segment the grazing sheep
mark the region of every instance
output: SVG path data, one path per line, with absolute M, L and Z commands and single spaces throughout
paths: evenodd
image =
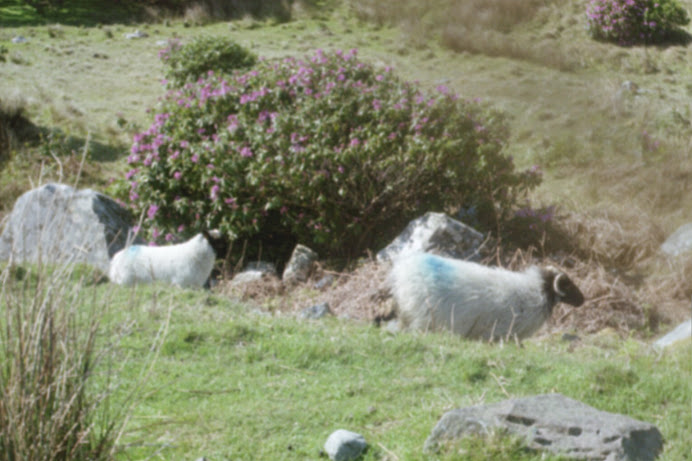
M 110 262 L 109 277 L 112 282 L 122 285 L 131 285 L 137 283 L 147 283 L 155 281 L 164 281 L 182 287 L 202 287 L 209 277 L 214 264 L 216 255 L 209 241 L 210 235 L 214 235 L 215 231 L 199 233 L 184 243 L 173 245 L 157 247 L 152 247 L 140 245 L 131 245 L 117 252 Z
M 398 315 L 403 326 L 419 330 L 450 330 L 466 338 L 493 340 L 512 337 L 525 338 L 536 332 L 549 317 L 555 304 L 562 302 L 578 307 L 585 301 L 582 293 L 565 274 L 551 267 L 543 269 L 533 266 L 522 272 L 515 272 L 500 268 L 493 268 L 471 262 L 451 259 L 424 253 L 415 253 L 398 259 L 394 264 L 390 277 L 392 293 L 398 306 Z

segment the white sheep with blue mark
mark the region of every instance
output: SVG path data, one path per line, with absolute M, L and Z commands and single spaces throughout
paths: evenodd
M 490 267 L 467 261 L 457 260 L 426 253 L 415 253 L 400 257 L 395 261 L 390 276 L 391 290 L 398 307 L 398 315 L 403 326 L 410 329 L 428 331 L 450 330 L 461 336 L 474 339 L 495 340 L 502 338 L 525 338 L 536 332 L 550 316 L 555 305 L 560 301 L 575 306 L 581 305 L 584 300 L 582 293 L 566 274 L 551 267 L 546 268 L 530 267 L 522 272 Z
M 198 234 L 187 241 L 179 244 L 158 247 L 154 246 L 131 245 L 117 252 L 111 260 L 109 270 L 109 279 L 116 284 L 128 285 L 161 281 L 182 287 L 202 287 L 208 279 L 212 270 L 216 257 L 215 252 L 209 242 L 210 235 L 215 235 L 215 231 Z

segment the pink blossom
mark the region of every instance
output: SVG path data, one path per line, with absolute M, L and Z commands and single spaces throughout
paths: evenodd
M 149 219 L 153 219 L 155 216 L 159 208 L 156 204 L 151 204 L 147 212 L 147 215 Z

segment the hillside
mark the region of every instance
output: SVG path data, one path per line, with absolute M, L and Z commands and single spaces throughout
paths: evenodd
M 69 182 L 81 170 L 81 183 L 103 189 L 125 171 L 125 156 L 134 133 L 146 128 L 152 120 L 147 112 L 163 94 L 162 67 L 157 55 L 165 40 L 210 35 L 230 36 L 265 58 L 307 54 L 316 49 L 358 49 L 361 58 L 382 66 L 392 66 L 405 79 L 418 81 L 425 89 L 444 84 L 468 99 L 479 98 L 504 111 L 510 120 L 511 138 L 508 150 L 520 167 L 537 166 L 544 173 L 543 183 L 531 198 L 535 207 L 557 205 L 569 240 L 563 250 L 578 251 L 624 277 L 641 280 L 643 276 L 655 275 L 647 291 L 659 291 L 660 280 L 682 276 L 671 301 L 669 295 L 658 296 L 650 303 L 661 305 L 663 321 L 678 320 L 686 314 L 690 283 L 685 281 L 685 262 L 671 274 L 654 256 L 663 239 L 692 216 L 691 89 L 687 83 L 691 72 L 692 52 L 684 41 L 660 47 L 625 47 L 593 41 L 585 32 L 585 17 L 578 1 L 529 2 L 517 12 L 499 0 L 445 11 L 445 2 L 422 9 L 413 2 L 399 9 L 385 2 L 350 1 L 320 10 L 296 9 L 293 20 L 284 23 L 250 18 L 217 23 L 207 14 L 193 11 L 185 18 L 133 25 L 114 24 L 79 27 L 61 25 L 6 27 L 0 33 L 0 38 L 9 50 L 3 65 L 3 104 L 25 106 L 29 119 L 39 127 L 43 142 L 17 150 L 12 159 L 3 161 L 0 176 L 1 212 L 6 213 L 18 195 L 40 181 L 62 179 Z M 140 28 L 149 37 L 131 41 L 124 36 Z M 28 43 L 14 44 L 9 40 L 16 35 L 26 36 Z M 88 138 L 87 162 L 80 168 L 84 144 Z

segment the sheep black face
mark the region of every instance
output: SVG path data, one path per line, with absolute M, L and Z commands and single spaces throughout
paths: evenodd
M 580 290 L 565 273 L 558 270 L 552 267 L 548 267 L 544 271 L 545 289 L 546 293 L 553 294 L 555 303 L 562 302 L 576 307 L 581 306 L 584 302 L 584 296 Z

